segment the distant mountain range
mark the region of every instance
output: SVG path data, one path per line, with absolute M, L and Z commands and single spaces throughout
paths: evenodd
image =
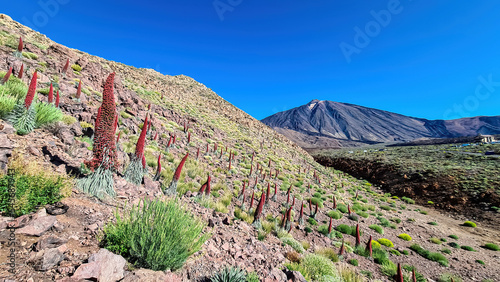
M 313 149 L 358 146 L 368 144 L 411 141 L 423 138 L 451 138 L 465 136 L 500 134 L 500 116 L 484 116 L 451 120 L 429 120 L 421 118 L 416 118 L 381 110 L 351 104 L 328 101 L 313 100 L 307 104 L 293 109 L 275 114 L 260 121 L 287 137 L 305 149 Z

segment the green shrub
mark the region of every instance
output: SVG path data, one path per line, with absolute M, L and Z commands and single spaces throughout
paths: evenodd
M 413 199 L 406 197 L 402 197 L 401 200 L 409 204 L 415 204 L 415 201 Z
M 36 60 L 38 59 L 38 55 L 35 54 L 31 52 L 22 52 L 22 55 L 26 58 Z
M 457 240 L 460 238 L 456 235 L 449 235 L 448 237 L 453 239 Z
M 339 260 L 339 258 L 337 254 L 334 249 L 326 247 L 326 248 L 319 249 L 315 251 L 316 254 L 321 255 L 329 259 L 333 262 L 338 262 Z
M 227 267 L 222 270 L 218 272 L 212 277 L 210 279 L 211 282 L 246 282 L 246 278 L 245 271 L 238 268 L 228 267 Z
M 344 234 L 351 235 L 352 233 L 351 226 L 343 224 L 341 224 L 336 227 L 336 230 Z M 355 230 L 354 231 L 355 233 Z
M 475 228 L 477 226 L 474 222 L 470 221 L 465 221 L 463 224 L 463 226 L 471 227 Z
M 451 254 L 451 250 L 447 248 L 443 248 L 442 250 L 441 248 L 441 252 L 445 253 L 446 254 Z
M 337 205 L 337 210 L 343 213 L 347 213 L 348 211 L 348 209 L 346 205 L 341 203 L 340 203 L 338 204 Z
M 285 244 L 290 245 L 293 249 L 299 253 L 304 253 L 305 251 L 305 250 L 301 243 L 295 240 L 294 238 L 290 237 L 284 237 L 280 240 Z
M 380 244 L 390 248 L 394 247 L 394 245 L 389 239 L 381 238 L 377 240 Z
M 461 249 L 468 251 L 475 251 L 475 249 L 469 246 L 461 246 Z
M 351 259 L 347 262 L 350 262 L 348 263 L 354 266 L 358 266 L 359 264 L 358 260 L 356 259 Z
M 372 225 L 370 225 L 369 228 L 374 230 L 378 233 L 380 234 L 384 234 L 384 231 L 382 227 L 378 225 L 374 224 Z
M 401 253 L 405 255 L 409 255 L 409 251 L 405 250 L 404 249 Z
M 499 251 L 500 249 L 500 247 L 497 245 L 492 243 L 488 243 L 484 245 L 484 248 L 495 251 Z
M 448 245 L 454 248 L 460 248 L 460 245 L 455 242 L 451 242 L 449 243 L 448 244 Z
M 317 280 L 324 276 L 329 276 L 338 277 L 338 274 L 336 270 L 335 266 L 333 262 L 327 258 L 323 256 L 314 254 L 307 254 L 302 260 L 300 264 L 305 268 L 312 280 Z
M 430 222 L 427 224 L 435 226 L 438 225 L 436 222 Z
M 201 234 L 205 225 L 201 220 L 194 218 L 187 208 L 181 206 L 178 199 L 172 199 L 167 202 L 146 200 L 141 204 L 134 206 L 121 217 L 116 213 L 116 223 L 109 223 L 104 229 L 105 236 L 103 242 L 106 248 L 121 255 L 126 257 L 137 266 L 155 270 L 164 270 L 168 269 L 175 270 L 181 268 L 188 257 L 199 250 L 211 234 Z
M 327 213 L 328 216 L 334 219 L 335 219 L 339 220 L 338 219 L 342 218 L 343 214 L 338 211 L 334 210 L 332 210 Z
M 310 217 L 306 220 L 312 225 L 317 225 L 318 224 L 316 220 Z
M 391 207 L 387 205 L 382 205 L 378 207 L 380 207 L 380 208 L 387 211 L 391 210 Z
M 400 256 L 401 254 L 398 250 L 392 249 L 390 250 L 389 251 L 389 252 L 397 256 Z
M 62 122 L 66 124 L 67 125 L 71 125 L 75 123 L 77 121 L 75 117 L 68 115 L 63 115 L 62 120 Z
M 372 255 L 373 258 L 375 263 L 379 264 L 383 264 L 385 262 L 389 261 L 388 255 L 387 251 L 384 250 L 380 248 L 373 248 Z M 377 242 L 373 240 L 372 245 L 373 243 L 373 242 Z
M 443 242 L 438 238 L 433 237 L 429 239 L 429 241 L 435 244 L 440 244 Z
M 429 251 L 424 249 L 420 246 L 418 244 L 414 244 L 410 246 L 410 250 L 411 249 L 416 252 L 423 257 L 430 260 L 435 261 L 439 263 L 444 266 L 448 266 L 449 264 L 448 259 L 447 261 L 446 257 L 439 253 L 433 253 Z
M 409 235 L 404 233 L 400 234 L 399 233 L 398 238 L 399 238 L 406 241 L 411 241 L 412 239 L 413 238 Z
M 485 265 L 484 261 L 480 260 L 476 260 L 476 262 L 482 265 Z
M 443 273 L 438 280 L 438 282 L 453 282 L 451 281 L 458 282 L 462 282 L 462 280 L 460 276 L 454 274 L 448 273 Z
M 25 160 L 20 152 L 15 151 L 9 161 L 8 168 L 10 169 L 6 175 L 0 175 L 0 212 L 10 216 L 11 212 L 16 217 L 36 211 L 37 208 L 48 204 L 52 204 L 71 194 L 71 189 L 73 185 L 72 180 L 63 175 L 56 174 L 52 172 L 53 170 L 42 167 L 38 162 Z M 11 192 L 15 193 L 15 198 L 13 202 L 11 196 Z
M 260 282 L 260 279 L 257 273 L 252 271 L 252 272 L 247 273 L 246 278 L 246 282 Z
M 74 71 L 79 72 L 83 69 L 82 68 L 81 66 L 77 64 L 73 64 L 72 66 L 71 64 L 71 67 Z

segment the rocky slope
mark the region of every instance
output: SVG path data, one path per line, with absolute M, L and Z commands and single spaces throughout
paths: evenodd
M 475 136 L 479 133 L 485 135 L 500 133 L 500 116 L 492 117 L 478 117 L 453 120 L 430 120 L 415 118 L 380 110 L 350 104 L 328 101 L 313 100 L 307 104 L 293 109 L 275 114 L 261 121 L 295 142 L 304 148 L 310 149 L 315 148 L 327 148 L 355 146 L 378 143 L 409 141 L 420 138 L 449 138 L 463 136 Z
M 451 231 L 460 236 L 459 244 L 469 244 L 478 251 L 464 257 L 464 250 L 454 248 L 449 255 L 450 267 L 446 268 L 428 260 L 411 251 L 406 255 L 387 254 L 393 262 L 413 265 L 427 278 L 437 279 L 443 272 L 451 272 L 468 279 L 500 279 L 496 270 L 500 265 L 493 252 L 480 248 L 487 242 L 498 243 L 499 231 L 483 223 L 473 230 L 460 225 L 462 219 L 456 220 L 431 212 L 428 217 L 417 211 L 420 207 L 387 197 L 376 187 L 347 175 L 322 167 L 298 146 L 227 102 L 203 85 L 186 76 L 166 76 L 151 70 L 129 67 L 62 46 L 12 20 L 8 16 L 0 15 L 0 71 L 13 67 L 16 76 L 23 63 L 25 71 L 23 81 L 28 83 L 35 68 L 39 70 L 39 100 L 46 101 L 45 90 L 49 81 L 57 82 L 62 94 L 60 107 L 65 115 L 65 120 L 20 137 L 8 123 L 0 120 L 0 164 L 4 168 L 12 165 L 13 159 L 25 165 L 38 163 L 45 172 L 79 179 L 86 173 L 80 169 L 83 161 L 90 159 L 92 129 L 101 100 L 103 83 L 109 73 L 116 72 L 115 91 L 121 137 L 118 145 L 120 168 L 113 178 L 117 195 L 114 199 L 101 200 L 81 192 L 73 185 L 69 195 L 57 205 L 40 207 L 37 211 L 15 218 L 2 214 L 0 222 L 0 277 L 16 281 L 205 281 L 224 266 L 237 266 L 248 271 L 255 271 L 263 282 L 302 281 L 299 273 L 287 271 L 284 265 L 294 259 L 327 247 L 339 251 L 340 239 L 322 234 L 330 219 L 327 213 L 333 209 L 333 197 L 363 215 L 357 220 L 346 215 L 334 222 L 334 227 L 343 224 L 358 224 L 363 232 L 362 241 L 366 242 L 370 235 L 377 239 L 383 236 L 368 227 L 379 222 L 376 216 L 394 219 L 394 228 L 386 228 L 384 237 L 393 241 L 396 249 L 403 251 L 416 242 L 429 249 L 436 249 L 428 237 L 446 237 Z M 186 151 L 190 153 L 178 187 L 180 200 L 192 213 L 207 223 L 204 232 L 212 234 L 200 251 L 191 256 L 182 268 L 174 272 L 136 268 L 122 257 L 103 249 L 101 243 L 104 225 L 115 220 L 114 212 L 123 212 L 125 204 L 137 204 L 143 199 L 166 199 L 161 190 L 161 183 L 168 185 L 174 170 Z M 305 249 L 303 254 L 294 253 L 294 248 L 280 240 L 277 231 L 263 233 L 235 215 L 243 203 L 235 196 L 240 194 L 243 181 L 251 183 L 246 190 L 246 211 L 249 207 L 251 192 L 258 193 L 269 186 L 278 188 L 277 199 L 264 208 L 266 224 L 279 222 L 288 199 L 287 191 L 290 187 L 290 202 L 295 196 L 294 219 L 290 234 Z M 120 174 L 128 163 L 147 112 L 148 103 L 151 107 L 153 132 L 158 132 L 158 140 L 149 135 L 145 152 L 149 171 L 142 184 L 136 186 L 125 181 Z M 345 270 L 348 259 L 357 259 L 360 266 L 353 271 L 369 270 L 372 278 L 359 278 L 366 281 L 373 279 L 390 280 L 371 259 L 348 252 L 336 266 Z M 301 203 L 313 198 L 321 202 L 315 221 L 307 220 L 310 210 L 306 204 L 304 210 L 305 224 L 299 225 L 297 219 Z M 208 173 L 212 176 L 213 192 L 205 203 L 196 197 Z M 20 35 L 26 43 L 24 51 L 37 55 L 19 59 L 11 56 Z M 14 250 L 16 262 L 14 275 L 7 263 L 11 252 L 8 239 L 13 236 L 17 244 Z M 153 181 L 157 156 L 162 153 L 164 174 L 160 181 Z M 76 67 L 63 77 L 60 71 L 68 58 Z M 79 79 L 83 84 L 81 102 L 74 99 Z M 397 236 L 405 231 L 415 238 L 412 242 L 401 241 Z M 165 148 L 171 135 L 178 136 L 175 145 L 167 152 Z M 395 205 L 399 211 L 379 208 L 385 202 Z M 345 235 L 345 243 L 353 245 L 354 236 Z M 426 224 L 430 220 L 439 221 L 439 229 Z M 234 152 L 235 157 L 229 170 L 229 152 Z M 188 123 L 191 141 L 182 128 Z M 474 260 L 483 260 L 487 265 L 479 265 Z

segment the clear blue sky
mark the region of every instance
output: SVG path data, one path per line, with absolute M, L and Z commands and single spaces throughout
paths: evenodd
M 304 104 L 313 99 L 339 101 L 377 108 L 412 116 L 436 119 L 483 115 L 500 115 L 500 1 L 494 0 L 481 1 L 449 0 L 434 1 L 412 0 L 349 1 L 331 0 L 297 1 L 227 0 L 138 1 L 15 0 L 2 3 L 2 12 L 46 35 L 57 42 L 104 58 L 139 67 L 149 67 L 170 75 L 185 74 L 208 86 L 221 96 L 257 119 Z M 39 3 L 50 3 L 47 8 Z

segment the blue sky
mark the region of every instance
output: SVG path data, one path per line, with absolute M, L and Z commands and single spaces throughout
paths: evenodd
M 434 1 L 412 0 L 341 1 L 337 0 L 291 1 L 232 0 L 132 1 L 107 1 L 45 0 L 35 1 L 17 0 L 2 3 L 2 12 L 46 35 L 56 42 L 108 59 L 139 67 L 149 67 L 169 75 L 185 74 L 206 85 L 228 101 L 258 119 L 304 104 L 313 99 L 338 101 L 386 110 L 412 116 L 433 119 L 447 119 L 481 115 L 500 115 L 500 0 L 481 1 L 449 0 Z

